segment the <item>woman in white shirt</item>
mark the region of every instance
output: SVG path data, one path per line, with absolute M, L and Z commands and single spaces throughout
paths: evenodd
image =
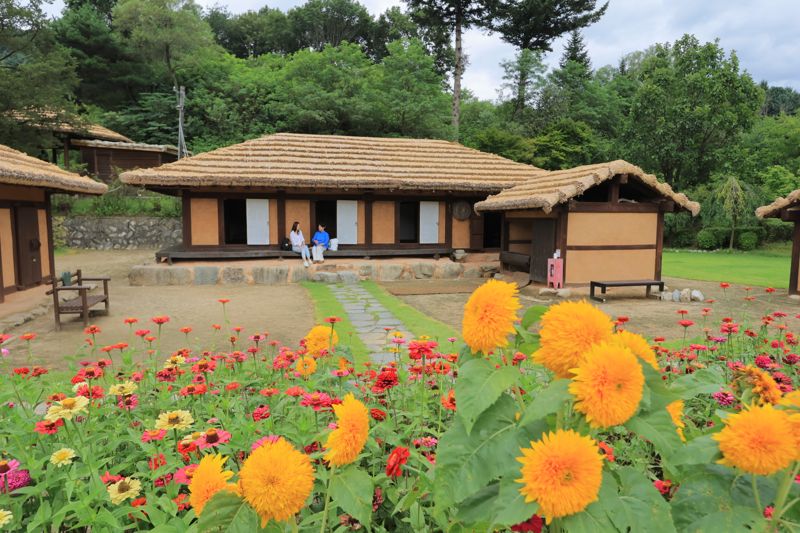
M 299 225 L 299 221 L 295 221 L 290 232 L 290 240 L 293 252 L 300 254 L 305 267 L 308 267 L 311 259 L 309 249 L 305 242 L 304 237 Z

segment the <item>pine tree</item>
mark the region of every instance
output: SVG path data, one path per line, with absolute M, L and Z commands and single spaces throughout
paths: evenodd
M 591 64 L 587 49 L 582 36 L 579 30 L 575 29 L 570 34 L 569 40 L 565 46 L 563 55 L 560 61 L 560 66 L 563 70 L 569 62 L 581 63 L 587 72 L 591 72 Z

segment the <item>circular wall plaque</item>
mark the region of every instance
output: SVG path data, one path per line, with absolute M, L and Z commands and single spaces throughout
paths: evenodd
M 464 201 L 457 201 L 453 206 L 453 216 L 458 220 L 465 220 L 469 219 L 472 213 L 472 207 L 468 202 Z

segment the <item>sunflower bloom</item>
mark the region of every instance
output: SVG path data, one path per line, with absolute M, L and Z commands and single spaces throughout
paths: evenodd
M 54 422 L 59 419 L 72 420 L 73 417 L 81 413 L 85 412 L 87 406 L 89 402 L 88 398 L 81 396 L 77 396 L 73 398 L 66 398 L 51 405 L 44 417 L 46 421 Z
M 190 412 L 183 410 L 178 410 L 161 413 L 158 417 L 155 423 L 155 429 L 162 430 L 184 430 L 190 427 L 194 420 Z
M 203 457 L 200 462 L 192 472 L 189 488 L 190 494 L 189 501 L 197 516 L 200 516 L 206 504 L 215 494 L 221 490 L 229 490 L 236 491 L 236 486 L 227 482 L 233 475 L 233 471 L 224 471 L 223 468 L 227 458 L 217 454 L 211 454 Z
M 53 453 L 50 458 L 50 462 L 57 467 L 70 466 L 76 456 L 76 452 L 70 448 L 61 448 Z
M 13 513 L 5 509 L 0 509 L 0 527 L 3 527 L 9 524 L 13 519 Z
M 745 368 L 736 372 L 741 376 L 737 379 L 742 381 L 751 387 L 752 393 L 757 397 L 759 405 L 770 404 L 775 405 L 781 401 L 782 391 L 773 378 L 766 372 L 754 366 L 746 366 Z
M 107 491 L 113 504 L 118 505 L 127 499 L 135 499 L 139 494 L 141 490 L 141 483 L 138 479 L 132 478 L 124 478 L 108 486 Z
M 515 284 L 492 279 L 476 289 L 465 304 L 462 325 L 462 337 L 473 353 L 479 352 L 488 353 L 498 347 L 505 347 L 508 343 L 508 336 L 514 333 L 514 323 L 521 305 L 517 297 L 518 288 Z
M 612 341 L 627 348 L 637 357 L 651 366 L 657 371 L 660 369 L 657 359 L 653 350 L 645 338 L 637 334 L 622 330 L 613 335 Z
M 574 377 L 569 386 L 569 391 L 576 399 L 575 409 L 585 415 L 587 420 L 592 427 L 608 427 L 624 423 L 634 415 L 642 398 L 644 382 L 644 374 L 636 356 L 628 349 L 616 344 L 604 343 L 595 346 L 588 351 L 582 364 L 572 370 Z
M 326 352 L 331 352 L 338 343 L 338 335 L 334 329 L 331 339 L 331 326 L 316 325 L 306 335 L 304 339 L 307 353 L 314 357 L 319 357 Z
M 790 415 L 768 404 L 761 406 L 754 405 L 736 414 L 731 415 L 724 420 L 725 427 L 712 437 L 718 441 L 723 458 L 720 463 L 740 469 L 745 472 L 760 475 L 769 475 L 788 467 L 797 456 L 797 440 Z
M 245 460 L 239 473 L 239 485 L 243 497 L 261 518 L 261 524 L 264 528 L 270 520 L 287 521 L 302 509 L 313 488 L 314 482 L 314 472 L 309 457 L 297 450 L 282 437 L 274 441 L 266 441 L 261 445 Z
M 610 341 L 612 337 L 613 323 L 607 315 L 587 302 L 563 302 L 553 306 L 542 316 L 540 334 L 540 349 L 534 353 L 534 361 L 545 366 L 561 378 L 571 378 L 571 370 L 579 365 L 585 353 L 595 344 Z
M 672 420 L 676 427 L 676 431 L 682 441 L 686 443 L 686 439 L 682 430 L 685 428 L 685 423 L 682 418 L 683 414 L 684 404 L 683 400 L 677 400 L 667 405 L 666 408 Z
M 519 490 L 525 497 L 526 502 L 538 502 L 540 512 L 549 524 L 553 519 L 580 512 L 597 499 L 602 480 L 602 456 L 598 452 L 597 442 L 572 430 L 558 430 L 543 435 L 540 441 L 531 442 L 531 447 L 521 449 L 523 456 L 517 459 L 523 465 L 521 469 L 521 478 L 516 480 L 523 485 Z
M 325 447 L 328 451 L 324 457 L 331 465 L 342 466 L 352 463 L 359 455 L 367 441 L 369 428 L 369 412 L 366 406 L 350 393 L 344 399 L 340 405 L 333 405 L 333 409 L 337 419 L 337 427 L 328 436 Z
M 296 370 L 302 377 L 306 378 L 311 375 L 315 372 L 317 368 L 317 364 L 316 360 L 312 357 L 305 356 L 298 359 L 296 365 Z

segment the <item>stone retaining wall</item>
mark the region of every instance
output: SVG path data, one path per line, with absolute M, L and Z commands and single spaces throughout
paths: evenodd
M 55 225 L 60 223 L 66 246 L 74 248 L 93 249 L 120 249 L 159 248 L 180 243 L 182 239 L 182 221 L 178 218 L 154 217 L 101 217 L 74 216 L 55 220 Z
M 472 263 L 458 263 L 445 259 L 436 261 L 428 260 L 393 262 L 367 261 L 333 265 L 313 265 L 307 268 L 299 262 L 286 262 L 276 261 L 276 265 L 218 265 L 187 265 L 173 264 L 135 265 L 129 275 L 129 283 L 134 286 L 175 285 L 240 285 L 245 284 L 270 285 L 312 281 L 331 283 L 354 283 L 360 280 L 391 281 L 417 279 L 449 279 L 490 277 L 500 271 L 498 262 Z

